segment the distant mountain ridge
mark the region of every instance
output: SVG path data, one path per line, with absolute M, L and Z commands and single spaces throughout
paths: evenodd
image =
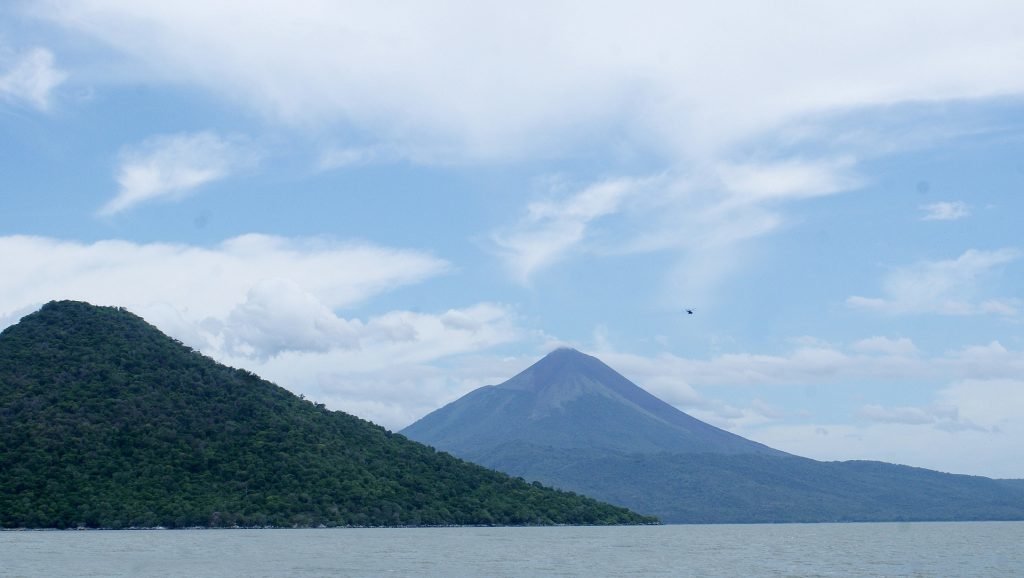
M 593 448 L 626 453 L 705 453 L 786 455 L 781 452 L 702 422 L 648 393 L 596 358 L 569 348 L 559 348 L 527 369 L 500 385 L 482 387 L 432 413 L 403 430 L 404 435 L 464 456 L 474 456 L 497 445 L 515 441 L 561 448 Z
M 597 359 L 571 349 L 559 349 L 500 385 L 481 387 L 410 425 L 400 433 L 468 460 L 514 475 L 588 495 L 675 523 L 828 522 L 839 521 L 958 520 L 1024 520 L 1024 480 L 994 480 L 871 461 L 821 462 L 787 454 L 708 425 L 655 398 Z
M 122 309 L 68 301 L 52 302 L 0 333 L 0 528 L 244 526 L 377 526 L 478 524 L 482 525 L 651 523 L 655 520 L 585 497 L 544 488 L 453 458 L 358 418 L 307 401 L 247 371 L 225 367 L 171 339 L 140 318 Z

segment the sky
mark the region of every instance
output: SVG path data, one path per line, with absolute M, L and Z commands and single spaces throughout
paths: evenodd
M 56 298 L 127 307 L 165 332 L 223 363 L 251 370 L 298 394 L 397 430 L 475 388 L 504 381 L 561 345 L 595 355 L 645 389 L 701 420 L 782 450 L 822 460 L 872 459 L 975 475 L 1024 478 L 1024 75 L 1024 4 L 1014 1 L 940 2 L 444 2 L 12 0 L 0 4 L 0 329 Z

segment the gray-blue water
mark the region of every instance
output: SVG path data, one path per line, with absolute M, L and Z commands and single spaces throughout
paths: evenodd
M 204 576 L 212 578 L 230 576 L 689 576 L 843 576 L 942 576 L 1000 577 L 1024 575 L 1024 522 L 969 523 L 733 525 L 616 527 L 248 530 L 101 531 L 0 532 L 0 576 Z

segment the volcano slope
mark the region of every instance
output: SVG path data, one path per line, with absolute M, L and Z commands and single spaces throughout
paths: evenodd
M 704 423 L 649 394 L 596 358 L 572 349 L 558 349 L 501 385 L 482 387 L 422 418 L 401 432 L 410 438 L 497 470 L 590 496 L 651 515 L 669 523 L 721 523 L 931 520 L 1024 520 L 1024 486 L 1012 481 L 948 474 L 917 468 L 871 461 L 821 462 L 787 454 Z

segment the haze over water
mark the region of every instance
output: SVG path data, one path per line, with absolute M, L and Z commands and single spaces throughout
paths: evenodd
M 283 576 L 639 576 L 910 576 L 1012 576 L 1024 569 L 1024 523 L 1016 522 L 955 523 L 809 524 L 771 525 L 694 525 L 627 527 L 471 528 L 288 530 L 241 530 L 0 532 L 0 576 Z

